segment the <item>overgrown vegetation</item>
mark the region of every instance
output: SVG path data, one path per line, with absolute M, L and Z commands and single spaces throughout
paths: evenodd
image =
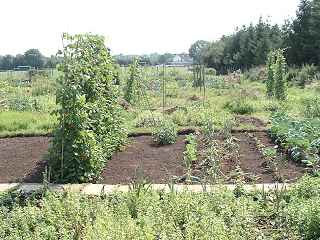
M 318 166 L 320 159 L 320 148 L 319 144 L 320 134 L 320 119 L 303 119 L 297 120 L 292 118 L 288 116 L 285 113 L 281 112 L 273 115 L 272 122 L 272 126 L 270 130 L 271 135 L 280 146 L 287 150 L 291 158 L 295 161 L 304 163 L 313 168 L 312 171 L 317 171 Z
M 305 177 L 288 190 L 279 188 L 269 192 L 262 191 L 248 192 L 244 189 L 239 189 L 233 192 L 222 187 L 215 190 L 201 193 L 194 193 L 186 191 L 177 193 L 173 190 L 169 193 L 153 191 L 146 185 L 135 184 L 128 193 L 115 193 L 93 197 L 79 194 L 68 193 L 38 192 L 31 195 L 17 192 L 5 193 L 0 194 L 0 238 L 5 240 L 10 239 L 151 239 L 243 239 L 316 239 L 320 237 L 319 221 L 320 183 L 318 178 Z

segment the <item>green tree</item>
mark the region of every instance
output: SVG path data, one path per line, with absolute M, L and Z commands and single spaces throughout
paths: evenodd
M 319 26 L 320 22 L 320 1 L 318 0 L 308 1 L 310 0 L 301 0 L 297 13 L 296 19 L 293 20 L 292 23 L 287 23 L 285 27 L 286 32 L 285 37 L 285 46 L 288 47 L 287 53 L 288 63 L 302 66 L 304 64 L 320 64 L 320 30 Z
M 29 66 L 31 66 L 35 68 L 40 68 L 44 67 L 44 57 L 38 49 L 28 49 L 24 54 L 24 63 Z
M 1 63 L 2 66 L 1 67 L 2 70 L 10 70 L 14 68 L 14 63 L 15 59 L 14 56 L 10 55 L 7 55 L 3 56 Z
M 189 54 L 193 59 L 196 64 L 200 64 L 203 63 L 204 58 L 205 54 L 205 52 L 207 49 L 209 45 L 209 42 L 203 40 L 199 40 L 192 44 L 189 50 Z

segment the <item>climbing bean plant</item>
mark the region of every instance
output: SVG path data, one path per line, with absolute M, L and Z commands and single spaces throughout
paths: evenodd
M 139 94 L 141 89 L 139 89 L 140 85 L 141 77 L 141 70 L 139 65 L 139 61 L 136 57 L 131 64 L 129 66 L 129 75 L 126 84 L 125 90 L 124 97 L 127 102 L 131 104 L 135 103 L 137 101 L 141 94 Z
M 283 49 L 279 49 L 273 51 L 269 53 L 267 63 L 267 73 L 268 77 L 266 82 L 267 94 L 270 98 L 274 96 L 277 100 L 285 100 L 287 96 L 286 81 L 286 60 L 284 56 L 284 51 Z
M 121 110 L 118 101 L 119 92 L 118 87 L 114 83 L 115 69 L 112 58 L 109 51 L 104 44 L 104 38 L 100 36 L 91 34 L 75 35 L 64 34 L 63 37 L 64 48 L 60 55 L 64 58 L 59 68 L 63 74 L 59 80 L 60 82 L 56 97 L 59 108 L 55 113 L 57 115 L 59 123 L 54 135 L 49 153 L 49 162 L 51 177 L 54 182 L 92 182 L 96 181 L 107 161 L 115 150 L 125 141 L 125 130 L 122 126 Z
M 273 67 L 275 63 L 275 52 L 273 51 L 271 51 L 268 55 L 266 67 L 267 67 L 267 79 L 266 84 L 267 92 L 267 96 L 272 97 L 274 94 L 274 76 Z

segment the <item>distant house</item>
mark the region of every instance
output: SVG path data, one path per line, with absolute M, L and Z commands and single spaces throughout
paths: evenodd
M 177 54 L 172 58 L 172 62 L 171 60 L 167 65 L 168 66 L 176 67 L 181 66 L 181 67 L 185 66 L 189 66 L 193 64 L 193 59 L 187 54 L 183 53 L 181 54 Z

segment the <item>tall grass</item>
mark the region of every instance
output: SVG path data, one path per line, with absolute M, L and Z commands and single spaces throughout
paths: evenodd
M 10 112 L 0 112 L 0 136 L 8 136 L 20 134 L 43 134 L 50 133 L 54 127 L 56 122 L 56 118 L 47 113 L 25 112 L 14 112 L 8 111 Z

